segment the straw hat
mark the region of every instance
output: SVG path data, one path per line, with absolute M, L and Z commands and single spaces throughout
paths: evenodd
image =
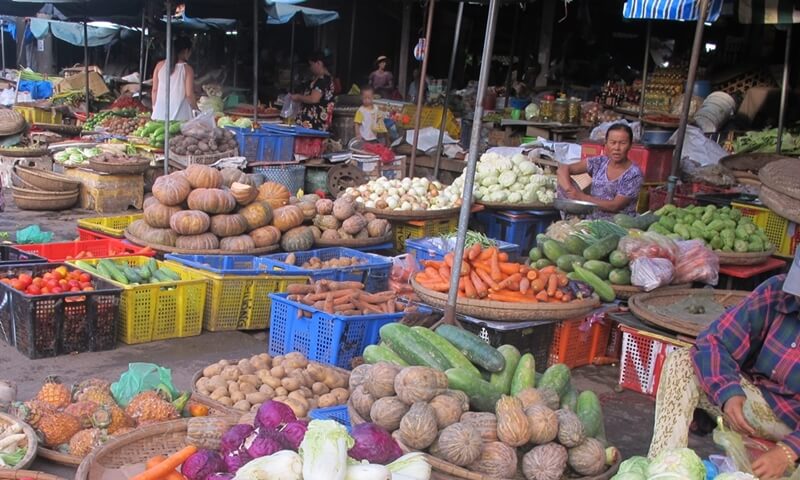
M 26 126 L 25 120 L 20 113 L 10 109 L 0 109 L 0 136 L 7 136 L 14 135 L 24 130 Z
M 378 56 L 375 62 L 375 64 L 376 66 L 383 61 L 387 62 L 388 64 L 388 57 L 384 55 L 380 55 L 382 56 Z

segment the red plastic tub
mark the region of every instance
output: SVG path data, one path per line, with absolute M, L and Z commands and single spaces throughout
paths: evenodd
M 654 145 L 634 144 L 631 149 L 628 155 L 631 161 L 638 166 L 642 170 L 645 182 L 666 182 L 671 172 L 672 160 L 674 145 L 665 144 L 661 145 Z M 602 155 L 604 150 L 604 144 L 593 142 L 584 142 L 582 146 L 581 158 L 585 159 L 590 157 Z
M 15 248 L 44 257 L 51 262 L 62 262 L 68 260 L 86 258 L 100 258 L 134 256 L 154 256 L 156 252 L 146 247 L 139 247 L 117 239 L 101 239 L 95 240 L 40 244 L 15 245 Z

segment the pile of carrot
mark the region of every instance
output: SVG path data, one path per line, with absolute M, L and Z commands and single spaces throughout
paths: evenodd
M 189 445 L 168 457 L 161 456 L 161 455 L 154 457 L 147 461 L 145 471 L 133 477 L 132 480 L 186 480 L 186 477 L 177 471 L 177 468 L 181 466 L 185 461 L 198 450 L 195 446 Z
M 396 292 L 390 290 L 382 292 L 372 293 L 364 291 L 364 283 L 349 281 L 340 282 L 323 279 L 309 284 L 292 284 L 287 287 L 288 300 L 311 306 L 327 313 L 347 316 L 368 315 L 415 311 L 414 307 L 398 302 Z M 311 316 L 311 312 L 304 312 L 307 316 Z
M 497 247 L 484 248 L 475 243 L 464 252 L 460 272 L 458 296 L 464 298 L 522 303 L 559 302 L 565 303 L 574 300 L 573 294 L 567 289 L 569 282 L 566 273 L 553 266 L 536 269 L 520 263 L 509 262 L 508 254 L 499 251 Z M 454 252 L 448 252 L 443 261 L 423 260 L 424 270 L 416 274 L 415 279 L 421 286 L 439 292 L 449 292 L 451 272 L 455 259 Z

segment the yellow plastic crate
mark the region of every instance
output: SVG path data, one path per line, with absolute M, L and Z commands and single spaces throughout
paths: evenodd
M 442 106 L 423 106 L 420 118 L 420 128 L 431 127 L 440 128 L 442 119 Z M 452 138 L 456 139 L 460 138 L 461 132 L 461 126 L 456 120 L 452 112 L 448 108 L 446 116 L 445 130 Z M 410 123 L 403 127 L 412 128 L 416 113 L 416 105 L 407 105 L 403 107 L 402 113 L 410 118 Z
M 180 338 L 199 335 L 202 330 L 206 301 L 206 281 L 189 269 L 178 264 L 168 264 L 157 260 L 158 267 L 166 266 L 181 277 L 180 281 L 138 285 L 126 285 L 107 279 L 113 284 L 123 289 L 120 305 L 120 322 L 118 328 L 118 339 L 127 344 L 137 344 L 173 338 Z M 118 264 L 139 268 L 152 259 L 146 257 L 134 256 L 125 258 L 111 259 Z M 84 259 L 89 265 L 96 266 L 100 259 Z M 73 266 L 75 262 L 67 262 Z
M 252 330 L 266 329 L 269 325 L 271 302 L 268 293 L 284 293 L 290 284 L 306 284 L 310 279 L 305 276 L 283 276 L 262 274 L 253 276 L 220 274 L 184 266 L 171 260 L 165 263 L 171 268 L 178 267 L 189 272 L 196 278 L 205 279 L 207 287 L 203 329 L 211 331 Z
M 16 105 L 12 108 L 22 115 L 25 120 L 30 124 L 39 123 L 60 124 L 62 121 L 62 114 L 54 109 L 49 110 L 31 106 Z
M 124 230 L 133 222 L 143 218 L 143 214 L 128 215 L 107 217 L 94 217 L 77 220 L 78 226 L 84 229 L 102 233 L 112 236 L 120 238 L 124 236 Z
M 774 213 L 769 208 L 754 205 L 732 202 L 731 207 L 740 210 L 743 216 L 750 217 L 755 225 L 761 228 L 765 232 L 768 239 L 776 248 L 775 254 L 784 257 L 793 257 L 797 246 L 797 224 L 786 219 Z
M 410 238 L 422 238 L 439 236 L 456 231 L 458 223 L 458 217 L 450 219 L 398 222 L 392 222 L 392 227 L 395 233 L 395 238 L 394 247 L 397 252 L 405 252 L 405 241 Z

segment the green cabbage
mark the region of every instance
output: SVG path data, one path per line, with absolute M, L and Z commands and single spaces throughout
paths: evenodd
M 648 480 L 705 480 L 706 474 L 706 470 L 699 456 L 692 450 L 688 448 L 681 448 L 663 452 L 656 457 L 650 464 L 647 471 Z
M 619 468 L 618 473 L 626 473 L 631 472 L 639 474 L 646 476 L 648 467 L 650 463 L 648 459 L 644 457 L 640 456 L 633 456 L 626 460 L 621 463 Z
M 512 185 L 516 182 L 517 178 L 515 174 L 511 171 L 503 171 L 498 178 L 500 185 L 506 188 L 510 187 Z
M 300 446 L 299 450 L 303 460 L 302 478 L 309 479 L 317 479 L 344 480 L 347 467 L 348 451 L 355 443 L 344 426 L 333 420 L 313 420 L 308 424 L 308 429 Z

